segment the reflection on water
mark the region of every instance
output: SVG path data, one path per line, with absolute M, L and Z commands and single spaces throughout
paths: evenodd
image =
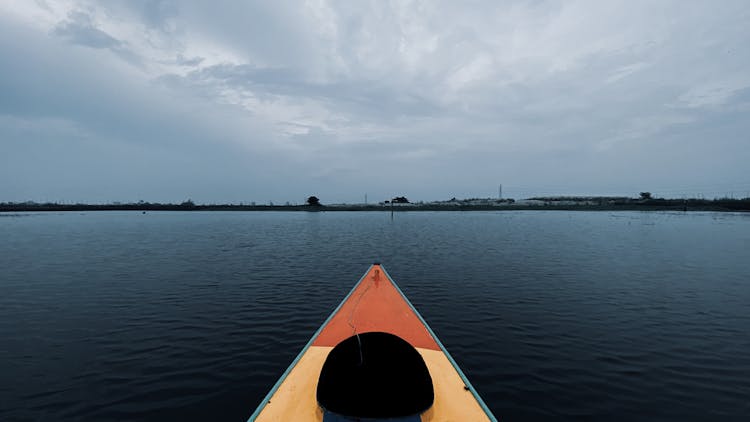
M 398 213 L 392 222 L 388 213 L 205 213 L 151 212 L 49 213 L 0 220 L 0 420 L 167 420 L 245 420 L 315 330 L 373 261 L 381 261 L 439 336 L 496 415 L 505 420 L 681 420 L 741 419 L 750 413 L 750 286 L 750 219 L 746 213 L 528 212 Z

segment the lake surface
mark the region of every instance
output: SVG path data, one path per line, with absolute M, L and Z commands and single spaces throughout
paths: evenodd
M 398 212 L 392 222 L 388 213 L 136 212 L 48 213 L 0 216 L 0 421 L 31 420 L 245 420 L 326 317 L 374 261 L 381 262 L 443 342 L 497 417 L 503 420 L 748 420 L 750 413 L 750 214 L 613 212 L 509 211 L 501 212 Z

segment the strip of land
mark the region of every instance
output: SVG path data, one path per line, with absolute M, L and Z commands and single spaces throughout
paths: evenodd
M 91 204 L 71 204 L 26 202 L 18 203 L 10 202 L 0 203 L 0 212 L 82 211 L 309 211 L 488 211 L 539 210 L 612 211 L 721 211 L 729 212 L 750 211 L 750 198 L 736 199 L 731 198 L 709 199 L 687 199 L 600 197 L 539 197 L 521 200 L 505 199 L 473 199 L 410 203 L 391 203 L 387 201 L 376 204 L 320 204 L 312 205 L 198 204 L 188 201 L 178 204 L 141 202 L 131 203 Z

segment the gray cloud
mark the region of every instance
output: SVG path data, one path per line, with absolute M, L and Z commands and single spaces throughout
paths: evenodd
M 610 193 L 629 194 L 648 189 L 674 195 L 701 193 L 708 196 L 750 186 L 743 164 L 748 158 L 750 66 L 750 18 L 744 1 L 727 1 L 719 4 L 671 2 L 478 2 L 472 8 L 456 2 L 373 3 L 307 2 L 105 2 L 79 1 L 72 5 L 52 4 L 47 10 L 22 1 L 4 8 L 0 57 L 16 57 L 1 67 L 0 132 L 11 169 L 24 165 L 27 156 L 43 157 L 44 148 L 31 153 L 20 146 L 27 137 L 66 144 L 82 158 L 92 154 L 119 171 L 108 178 L 122 192 L 133 192 L 136 179 L 155 197 L 174 190 L 191 190 L 194 200 L 293 200 L 312 191 L 329 200 L 358 200 L 365 189 L 374 197 L 398 190 L 421 199 L 493 193 L 500 182 L 511 195 Z M 51 177 L 46 183 L 29 177 L 4 194 L 9 199 L 34 199 L 36 192 L 62 190 Z M 129 174 L 117 157 L 153 164 Z M 20 39 L 34 48 L 20 51 L 12 40 Z M 81 196 L 101 197 L 81 187 Z M 84 185 L 78 176 L 68 186 Z
M 105 49 L 109 50 L 121 58 L 135 65 L 142 65 L 138 56 L 127 47 L 126 43 L 95 27 L 94 23 L 90 15 L 80 10 L 69 12 L 67 20 L 58 23 L 51 32 L 52 34 L 60 37 L 70 42 L 70 43 L 97 49 Z
M 89 16 L 82 12 L 74 12 L 69 15 L 69 19 L 59 24 L 54 29 L 52 33 L 68 40 L 73 43 L 95 48 L 117 49 L 122 48 L 122 42 L 114 38 L 108 34 L 94 27 Z
M 205 59 L 201 57 L 194 57 L 188 58 L 182 55 L 183 54 L 178 54 L 175 60 L 175 63 L 182 66 L 195 67 L 200 65 Z

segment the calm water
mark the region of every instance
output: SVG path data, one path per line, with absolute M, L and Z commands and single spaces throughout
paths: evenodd
M 373 261 L 381 261 L 427 320 L 496 415 L 504 420 L 748 420 L 750 413 L 750 214 L 601 212 L 401 213 L 392 222 L 387 213 L 154 213 L 102 212 L 98 213 L 55 213 L 0 217 L 0 420 L 245 420 L 317 328 Z

